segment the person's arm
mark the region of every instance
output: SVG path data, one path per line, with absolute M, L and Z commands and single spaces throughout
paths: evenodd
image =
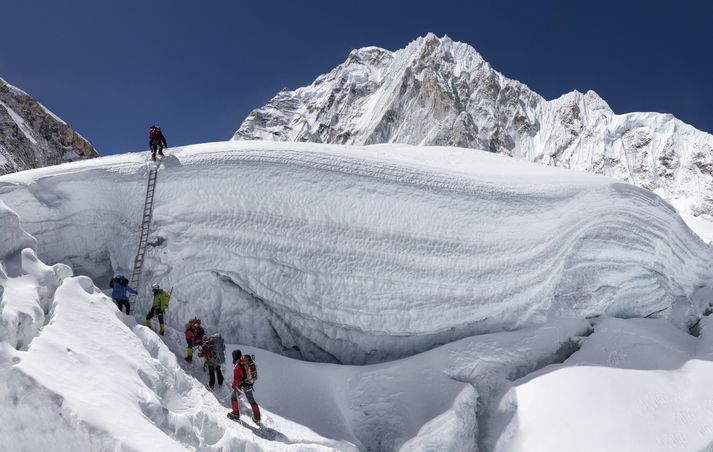
M 132 288 L 127 286 L 127 291 L 134 294 L 138 294 L 138 292 L 134 289 Z
M 240 381 L 241 381 L 242 377 L 242 371 L 241 366 L 238 364 L 234 366 L 234 370 L 233 381 L 231 386 L 233 389 L 237 389 Z

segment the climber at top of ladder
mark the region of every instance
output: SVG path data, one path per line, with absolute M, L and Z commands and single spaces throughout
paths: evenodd
M 168 147 L 167 146 L 166 140 L 159 127 L 155 125 L 151 125 L 149 131 L 149 139 L 150 137 L 149 145 L 152 152 L 152 156 L 151 157 L 153 161 L 156 161 L 156 152 L 158 151 L 160 157 L 164 157 L 163 149 Z

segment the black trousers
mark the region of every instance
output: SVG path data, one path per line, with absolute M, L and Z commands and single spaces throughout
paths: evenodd
M 245 395 L 247 399 L 251 406 L 256 405 L 257 405 L 257 403 L 254 397 L 253 392 L 253 388 L 254 387 L 251 386 L 247 387 L 240 387 L 240 388 Z M 231 396 L 231 400 L 236 400 L 237 402 L 238 394 L 238 393 L 234 388 Z
M 150 142 L 150 146 L 152 153 L 152 159 L 155 160 L 156 156 L 156 152 L 158 149 L 159 154 L 163 156 L 163 145 L 161 141 L 162 140 L 151 140 Z
M 163 310 L 160 308 L 156 307 L 152 307 L 146 317 L 146 321 L 151 319 L 155 316 L 158 315 L 159 322 L 162 324 L 164 323 Z
M 150 143 L 150 148 L 154 154 L 158 150 L 160 153 L 163 149 L 163 145 L 161 141 L 162 140 L 155 139 L 157 140 L 151 140 Z
M 222 372 L 220 366 L 212 366 L 208 365 L 209 381 L 209 387 L 212 388 L 215 386 L 215 377 L 217 373 L 218 385 L 222 385 L 224 380 Z
M 116 304 L 119 310 L 122 311 L 122 307 L 126 307 L 126 314 L 129 315 L 130 313 L 130 304 L 128 299 L 120 299 L 122 300 L 113 299 Z

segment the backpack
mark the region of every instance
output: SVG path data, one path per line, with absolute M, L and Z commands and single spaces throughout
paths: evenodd
M 213 354 L 216 358 L 214 359 L 220 364 L 225 364 L 225 344 L 223 338 L 219 334 L 215 334 L 217 335 L 212 336 L 211 341 L 213 348 Z
M 243 355 L 240 359 L 240 364 L 243 368 L 245 375 L 243 382 L 244 384 L 251 385 L 257 381 L 258 377 L 258 373 L 256 367 L 254 355 Z
M 110 288 L 113 288 L 115 283 L 116 283 L 122 286 L 127 287 L 129 283 L 128 279 L 122 276 L 117 276 L 111 280 L 109 284 Z

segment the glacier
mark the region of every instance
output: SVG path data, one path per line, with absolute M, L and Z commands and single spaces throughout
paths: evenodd
M 356 450 L 349 444 L 326 439 L 275 415 L 267 414 L 273 426 L 293 437 L 287 443 L 257 436 L 249 429 L 239 428 L 225 417 L 226 410 L 204 386 L 180 369 L 173 354 L 157 335 L 117 311 L 110 299 L 85 276 L 73 276 L 72 270 L 65 264 L 46 265 L 39 260 L 35 250 L 36 242 L 19 225 L 17 214 L 0 202 L 0 222 L 3 234 L 0 251 L 0 376 L 4 384 L 0 388 L 0 430 L 6 450 L 28 451 L 43 450 L 65 451 L 144 450 L 166 451 L 211 450 Z
M 0 434 L 30 449 L 56 444 L 55 450 L 520 450 L 524 446 L 552 450 L 620 448 L 638 441 L 654 450 L 689 450 L 713 443 L 705 428 L 712 419 L 704 404 L 710 393 L 699 383 L 709 376 L 712 251 L 666 201 L 649 191 L 611 178 L 529 163 L 498 154 L 461 148 L 396 145 L 351 146 L 263 141 L 233 141 L 172 148 L 159 165 L 153 222 L 142 280 L 174 289 L 163 340 L 142 324 L 149 303 L 148 288 L 142 286 L 132 317 L 121 314 L 101 291 L 115 272 L 129 273 L 137 246 L 148 168 L 147 154 L 116 155 L 0 176 L 0 372 L 7 383 L 0 392 L 0 401 L 11 409 L 0 414 Z M 264 411 L 268 432 L 226 420 L 226 392 L 207 393 L 201 369 L 183 362 L 182 324 L 195 315 L 241 350 L 256 354 L 261 376 L 255 394 Z M 675 414 L 694 407 L 695 417 L 667 431 L 669 418 L 649 408 L 660 400 Z M 597 425 L 607 436 L 587 429 L 592 420 L 585 406 L 596 406 Z M 649 411 L 627 422 L 604 413 Z M 572 427 L 555 439 L 549 432 L 565 421 Z M 622 384 L 612 397 L 601 398 L 610 385 Z M 625 396 L 631 386 L 638 387 L 635 398 Z
M 679 305 L 687 308 L 694 289 L 707 282 L 711 266 L 711 249 L 691 233 L 671 206 L 650 192 L 612 179 L 534 165 L 495 154 L 455 148 L 396 146 L 355 147 L 267 142 L 223 142 L 176 148 L 159 169 L 153 224 L 143 278 L 173 289 L 175 301 L 167 322 L 177 328 L 195 314 L 207 320 L 235 343 L 247 343 L 288 356 L 317 361 L 351 364 L 374 363 L 407 356 L 471 335 L 535 325 L 560 317 L 669 315 Z M 70 264 L 75 272 L 106 282 L 114 272 L 130 273 L 135 251 L 147 171 L 144 156 L 129 154 L 0 177 L 0 197 L 23 218 L 23 227 L 43 245 L 38 248 L 42 260 Z M 138 311 L 149 311 L 145 287 Z

